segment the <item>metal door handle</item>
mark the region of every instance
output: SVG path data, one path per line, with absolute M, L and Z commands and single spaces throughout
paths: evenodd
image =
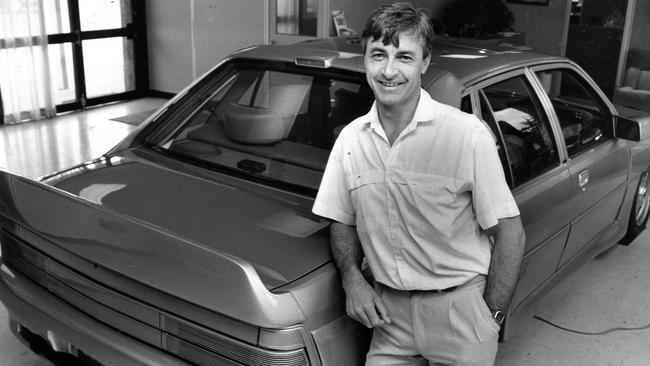
M 580 187 L 584 190 L 589 180 L 590 175 L 588 170 L 583 170 L 585 171 L 580 172 L 578 176 L 578 182 Z

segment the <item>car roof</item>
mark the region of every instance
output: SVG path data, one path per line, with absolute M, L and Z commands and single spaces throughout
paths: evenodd
M 526 65 L 553 62 L 567 62 L 566 58 L 531 51 L 529 48 L 501 43 L 493 40 L 477 40 L 438 36 L 434 44 L 430 66 L 423 78 L 423 83 L 436 79 L 444 71 L 451 73 L 461 84 L 467 86 L 479 79 L 491 74 Z M 362 42 L 360 37 L 335 37 L 311 40 L 287 45 L 271 45 L 257 46 L 242 50 L 233 54 L 232 58 L 248 58 L 274 61 L 295 62 L 306 66 L 319 67 L 330 67 L 364 73 Z

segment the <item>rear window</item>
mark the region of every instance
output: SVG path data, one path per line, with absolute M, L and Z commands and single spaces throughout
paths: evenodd
M 317 189 L 332 146 L 342 127 L 357 117 L 367 113 L 373 101 L 373 95 L 362 75 L 337 74 L 329 70 L 310 69 L 286 64 L 252 63 L 233 63 L 212 76 L 220 81 L 195 92 L 196 96 L 189 95 L 185 98 L 194 108 L 185 108 L 183 115 L 173 119 L 183 121 L 158 147 L 172 154 L 233 171 L 244 175 L 279 183 L 294 185 L 311 190 Z M 196 98 L 204 99 L 197 103 Z

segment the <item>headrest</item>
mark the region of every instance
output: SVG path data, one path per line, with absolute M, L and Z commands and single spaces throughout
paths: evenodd
M 239 105 L 240 104 L 230 103 L 224 108 L 224 114 L 225 118 L 224 125 L 225 134 L 230 139 L 238 142 L 250 144 L 270 144 L 278 142 L 286 136 L 285 126 L 281 117 L 271 109 Z
M 433 78 L 433 79 L 427 88 L 427 90 L 432 98 L 437 101 L 454 107 L 459 108 L 461 103 L 461 93 L 463 89 L 463 86 L 457 78 L 447 70 L 437 69 L 438 73 Z M 428 70 L 432 70 L 431 66 Z

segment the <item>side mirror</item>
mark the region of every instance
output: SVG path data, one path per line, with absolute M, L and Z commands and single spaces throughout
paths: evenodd
M 650 115 L 642 114 L 640 115 L 628 117 L 614 116 L 614 134 L 616 137 L 632 141 L 641 141 L 650 137 Z

